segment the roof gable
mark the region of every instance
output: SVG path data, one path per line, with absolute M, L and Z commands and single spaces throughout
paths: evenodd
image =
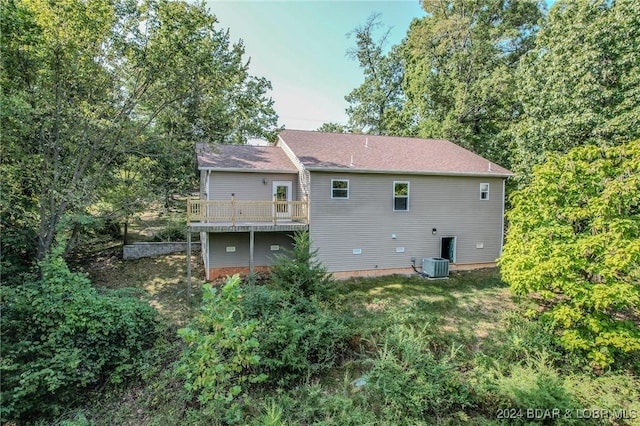
M 196 147 L 197 153 L 198 168 L 206 170 L 213 169 L 218 170 L 246 172 L 258 171 L 283 172 L 296 172 L 297 170 L 292 162 L 280 147 L 270 146 L 240 145 L 218 145 L 211 147 L 204 144 L 200 144 Z
M 512 176 L 510 171 L 472 152 L 446 140 L 352 134 L 328 133 L 310 131 L 284 130 L 279 135 L 281 141 L 285 143 L 307 169 L 312 170 L 395 173 L 440 174 L 464 175 Z

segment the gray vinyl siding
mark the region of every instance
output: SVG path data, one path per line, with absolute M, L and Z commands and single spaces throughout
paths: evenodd
M 456 264 L 493 262 L 499 257 L 501 248 L 503 187 L 501 178 L 490 178 L 312 172 L 311 177 L 310 216 L 310 234 L 314 245 L 318 250 L 319 258 L 331 272 L 411 267 L 411 257 L 416 257 L 416 266 L 420 266 L 422 257 L 440 257 L 440 242 L 442 237 L 456 237 Z M 410 181 L 409 211 L 393 211 L 393 181 Z M 331 199 L 331 179 L 349 179 L 349 199 Z M 490 199 L 486 201 L 480 199 L 480 183 L 490 183 Z M 354 249 L 360 249 L 362 254 L 353 254 Z M 434 227 L 437 231 L 435 235 L 431 234 Z M 401 247 L 405 252 L 398 252 Z
M 297 173 L 285 174 L 251 172 L 211 172 L 208 191 L 210 200 L 227 200 L 231 199 L 231 193 L 235 194 L 236 200 L 249 201 L 268 201 L 273 199 L 273 189 L 272 185 L 273 181 L 288 181 L 292 182 L 292 201 L 299 200 L 298 179 Z M 263 183 L 266 178 L 267 184 Z
M 249 265 L 249 242 L 250 238 L 249 233 L 208 233 L 209 260 L 209 268 L 240 267 L 245 267 Z M 254 266 L 268 266 L 272 264 L 276 254 L 292 249 L 292 244 L 293 240 L 291 234 L 279 232 L 254 233 Z M 279 245 L 280 251 L 274 251 L 271 250 L 271 245 Z M 235 247 L 235 252 L 227 252 L 226 247 Z

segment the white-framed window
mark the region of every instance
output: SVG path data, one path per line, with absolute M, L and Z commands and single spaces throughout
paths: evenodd
M 489 200 L 490 196 L 490 184 L 488 183 L 480 183 L 479 190 L 479 199 L 482 200 Z
M 331 199 L 349 199 L 349 180 L 341 179 L 331 179 Z
M 409 211 L 409 201 L 410 185 L 408 181 L 393 181 L 393 211 Z

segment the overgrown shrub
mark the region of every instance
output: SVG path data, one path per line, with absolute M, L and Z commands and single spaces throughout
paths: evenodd
M 494 348 L 498 358 L 508 364 L 527 361 L 532 354 L 544 352 L 550 356 L 550 360 L 562 362 L 564 364 L 574 359 L 570 355 L 560 347 L 553 333 L 553 325 L 545 322 L 531 318 L 528 312 L 523 312 L 523 310 L 511 310 L 504 313 L 501 320 L 505 328 L 505 335 L 501 343 Z
M 261 323 L 256 329 L 256 336 L 261 341 L 259 367 L 269 375 L 269 382 L 284 386 L 300 380 L 309 378 L 327 371 L 338 363 L 347 350 L 351 332 L 346 319 L 320 307 L 315 299 L 304 302 L 286 303 L 280 306 L 272 304 L 273 310 L 265 311 L 259 318 Z
M 260 360 L 259 367 L 269 375 L 269 382 L 284 386 L 321 373 L 335 366 L 347 350 L 351 334 L 347 319 L 322 306 L 320 300 L 326 298 L 331 290 L 332 280 L 326 269 L 316 258 L 316 252 L 311 250 L 308 231 L 296 233 L 294 237 L 294 248 L 290 253 L 277 257 L 266 286 L 248 286 L 242 301 L 243 309 L 250 315 L 259 320 L 260 324 L 256 329 L 256 335 L 260 343 Z
M 271 268 L 270 280 L 271 284 L 282 289 L 299 293 L 300 296 L 307 297 L 314 295 L 319 298 L 324 298 L 331 289 L 332 277 L 327 271 L 326 267 L 317 259 L 317 250 L 311 250 L 311 242 L 308 231 L 301 231 L 295 233 L 293 237 L 294 241 L 292 250 L 276 255 L 276 260 Z
M 71 272 L 61 256 L 62 248 L 58 247 L 41 265 L 42 279 L 12 288 L 1 286 L 2 317 L 0 321 L 2 332 L 2 359 L 0 365 L 2 377 L 2 399 L 1 412 L 2 422 L 9 420 L 22 420 L 43 416 L 57 415 L 69 404 L 82 398 L 87 388 L 105 381 L 120 382 L 136 372 L 136 363 L 143 352 L 153 344 L 158 332 L 156 311 L 146 303 L 130 297 L 122 297 L 112 293 L 98 294 L 84 275 Z
M 580 406 L 562 377 L 552 366 L 549 358 L 545 352 L 537 352 L 527 356 L 525 362 L 485 369 L 480 367 L 473 372 L 479 379 L 475 387 L 476 391 L 484 402 L 484 406 L 488 411 L 486 416 L 495 418 L 497 410 L 507 409 L 516 414 L 513 418 L 509 417 L 511 423 L 521 424 L 536 420 L 541 421 L 551 421 L 555 424 L 568 424 L 581 422 L 575 416 L 575 410 L 584 407 Z M 555 409 L 558 414 L 553 415 Z
M 371 401 L 376 401 L 375 410 L 391 424 L 412 422 L 407 419 L 420 420 L 455 416 L 457 412 L 464 416 L 463 410 L 474 405 L 474 399 L 469 387 L 463 380 L 455 364 L 456 350 L 454 346 L 447 355 L 438 357 L 429 349 L 429 335 L 423 330 L 403 325 L 397 325 L 386 333 L 383 346 L 371 363 L 371 368 L 367 374 L 367 383 L 365 387 Z
M 186 228 L 184 224 L 176 222 L 171 222 L 153 235 L 153 241 L 158 242 L 182 242 L 187 240 L 186 232 Z
M 597 409 L 611 413 L 626 414 L 627 420 L 637 419 L 640 414 L 640 377 L 629 374 L 610 372 L 598 377 L 585 374 L 567 376 L 564 380 L 565 388 L 569 389 L 574 397 L 578 402 L 579 407 L 585 409 Z M 610 423 L 623 423 L 612 414 L 610 419 Z
M 185 388 L 196 395 L 198 400 L 207 413 L 223 419 L 228 423 L 238 423 L 242 418 L 242 405 L 239 400 L 245 395 L 247 385 L 266 380 L 266 375 L 255 373 L 253 368 L 260 360 L 258 353 L 259 343 L 255 336 L 254 330 L 259 324 L 257 320 L 246 318 L 239 302 L 241 291 L 239 274 L 229 278 L 219 292 L 209 284 L 203 286 L 203 301 L 200 314 L 185 328 L 178 331 L 188 345 L 178 365 L 178 370 L 186 379 Z

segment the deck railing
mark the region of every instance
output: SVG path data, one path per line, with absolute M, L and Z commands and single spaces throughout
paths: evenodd
M 270 222 L 274 224 L 285 222 L 297 222 L 308 223 L 308 205 L 306 201 L 238 201 L 233 197 L 229 200 L 187 200 L 187 222 L 229 223 L 233 226 L 240 222 Z

